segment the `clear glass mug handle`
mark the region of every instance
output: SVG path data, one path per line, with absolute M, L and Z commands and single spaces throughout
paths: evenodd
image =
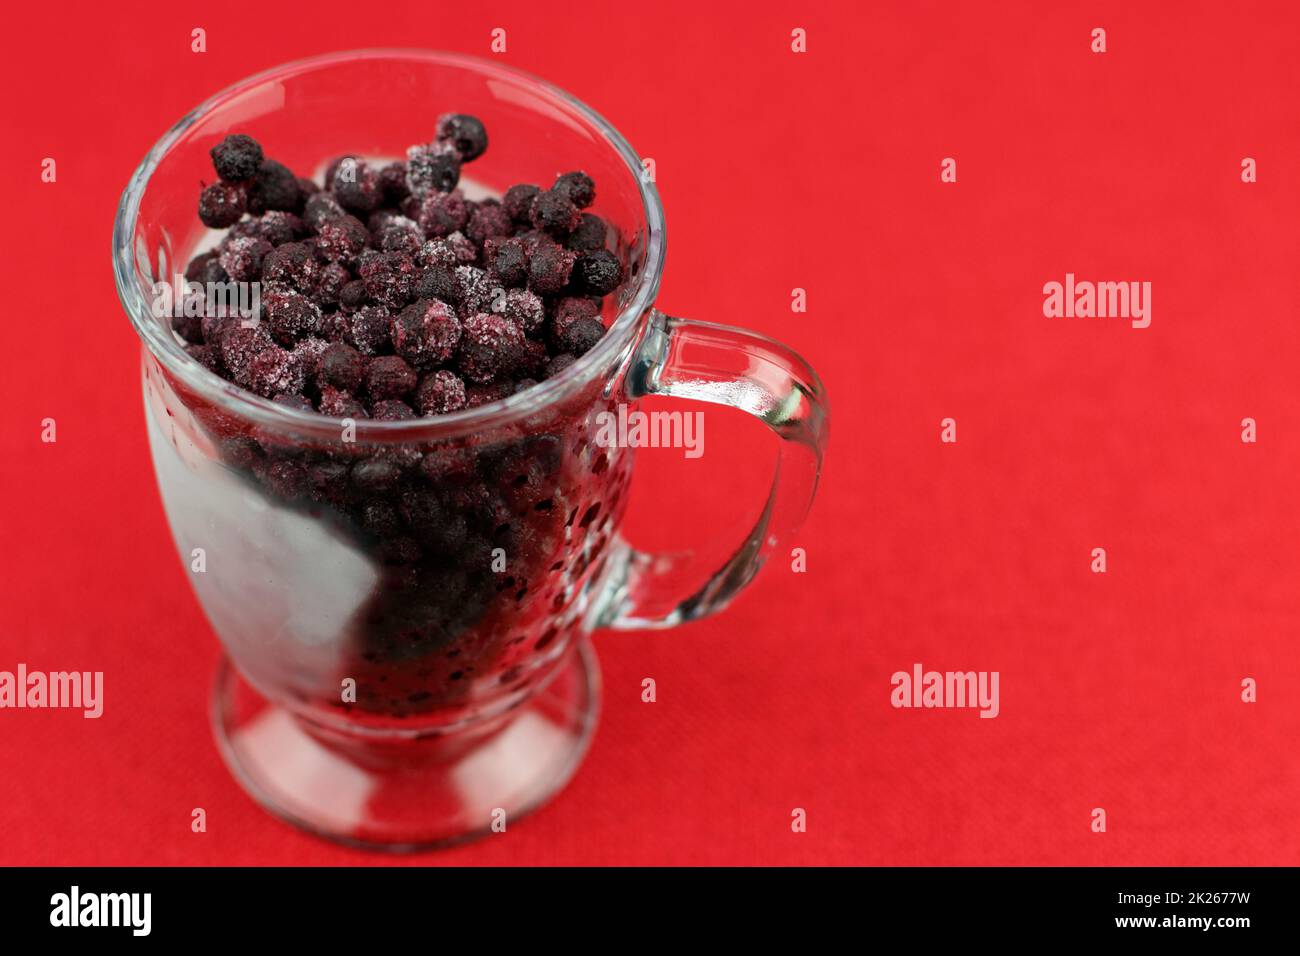
M 738 547 L 722 541 L 708 542 L 699 549 L 678 554 L 652 554 L 632 549 L 596 625 L 614 629 L 668 628 L 723 609 L 753 578 L 771 554 L 797 531 L 814 498 L 828 431 L 829 408 L 822 383 L 814 370 L 790 348 L 759 334 L 727 326 L 670 317 L 654 311 L 634 354 L 623 386 L 628 401 L 651 395 L 672 396 L 739 409 L 764 422 L 781 439 L 772 486 L 756 524 Z

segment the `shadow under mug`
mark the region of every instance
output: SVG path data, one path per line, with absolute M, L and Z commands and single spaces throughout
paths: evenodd
M 606 121 L 571 96 L 529 75 L 461 55 L 380 49 L 336 54 L 287 64 L 238 83 L 182 118 L 150 151 L 124 191 L 115 224 L 112 256 L 119 296 L 140 338 L 147 431 L 165 511 L 195 591 L 225 650 L 212 702 L 213 727 L 224 758 L 245 789 L 273 814 L 342 843 L 389 849 L 431 848 L 500 829 L 552 796 L 576 770 L 596 722 L 599 676 L 588 636 L 594 629 L 668 628 L 724 608 L 804 518 L 815 491 L 827 426 L 827 404 L 817 374 L 793 351 L 756 333 L 665 316 L 654 308 L 664 257 L 664 219 L 656 190 L 634 151 Z M 546 182 L 558 171 L 583 168 L 597 183 L 596 213 L 610 225 L 609 245 L 627 262 L 625 281 L 603 304 L 607 336 L 565 371 L 502 400 L 434 418 L 352 423 L 284 407 L 237 388 L 198 365 L 150 305 L 155 282 L 167 282 L 209 237 L 195 217 L 196 183 L 212 177 L 208 149 L 230 132 L 248 133 L 294 171 L 319 170 L 336 156 L 401 157 L 407 145 L 428 140 L 438 112 L 478 115 L 493 139 L 464 187 L 496 194 L 514 182 Z M 781 439 L 775 478 L 756 525 L 739 545 L 710 538 L 690 554 L 656 555 L 634 550 L 618 535 L 633 465 L 633 449 L 597 438 L 603 422 L 647 394 L 738 408 L 764 422 Z

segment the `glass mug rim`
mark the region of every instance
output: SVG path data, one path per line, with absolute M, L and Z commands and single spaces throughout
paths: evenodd
M 650 310 L 659 289 L 665 254 L 664 211 L 655 185 L 642 174 L 641 158 L 615 127 L 579 99 L 531 73 L 463 54 L 408 48 L 373 48 L 332 53 L 287 62 L 244 78 L 218 92 L 184 115 L 157 141 L 134 172 L 119 202 L 113 233 L 113 263 L 117 294 L 138 336 L 155 359 L 197 395 L 258 425 L 307 435 L 336 436 L 345 420 L 281 405 L 225 381 L 192 358 L 156 318 L 135 275 L 135 232 L 141 203 L 151 177 L 173 147 L 197 122 L 235 97 L 278 78 L 285 78 L 359 60 L 400 60 L 465 69 L 518 86 L 525 85 L 555 106 L 575 112 L 598 132 L 603 143 L 617 152 L 638 187 L 646 231 L 646 260 L 637 286 L 599 343 L 562 372 L 518 393 L 477 407 L 428 418 L 393 421 L 357 420 L 356 440 L 373 442 L 442 440 L 499 427 L 541 411 L 588 384 L 630 342 L 643 316 Z

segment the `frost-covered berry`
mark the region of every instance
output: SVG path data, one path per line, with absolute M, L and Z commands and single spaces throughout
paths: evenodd
M 578 252 L 593 251 L 606 248 L 608 228 L 604 220 L 593 214 L 583 212 L 577 225 L 569 235 L 565 243 L 567 248 Z
M 346 341 L 364 355 L 374 355 L 391 348 L 391 312 L 380 306 L 373 305 L 360 308 L 349 319 L 348 331 L 345 337 Z
M 257 172 L 264 158 L 262 147 L 251 137 L 244 134 L 233 134 L 227 136 L 209 151 L 217 174 L 226 182 L 242 182 L 252 178 Z
M 489 311 L 499 292 L 505 292 L 494 282 L 486 271 L 476 266 L 457 266 L 454 272 L 458 287 L 456 301 L 463 315 Z
M 379 179 L 383 201 L 386 205 L 397 205 L 409 195 L 409 191 L 406 181 L 407 169 L 403 162 L 397 161 L 384 166 L 379 172 Z
M 318 232 L 323 224 L 331 219 L 347 214 L 331 192 L 316 192 L 308 197 L 305 203 L 302 217 L 304 222 L 311 230 Z
M 346 157 L 341 161 L 328 183 L 340 205 L 345 209 L 354 213 L 369 213 L 379 206 L 382 196 L 380 182 L 378 173 L 364 161 L 351 157 Z
M 378 421 L 396 421 L 414 419 L 416 415 L 412 408 L 402 401 L 395 399 L 389 399 L 373 402 L 371 409 L 371 417 Z
M 310 247 L 302 243 L 290 242 L 279 246 L 267 253 L 263 259 L 261 276 L 264 281 L 274 283 L 307 294 L 313 293 L 320 279 L 321 266 L 316 260 Z
M 457 357 L 457 364 L 464 378 L 476 384 L 485 384 L 508 375 L 520 361 L 524 345 L 524 334 L 516 324 L 503 316 L 487 313 L 478 313 L 463 322 L 460 347 Z
M 542 326 L 545 316 L 544 302 L 534 293 L 523 289 L 510 289 L 504 296 L 501 314 L 515 323 L 526 333 L 534 333 Z
M 399 253 L 368 251 L 358 258 L 357 272 L 364 285 L 367 296 L 373 301 L 390 309 L 397 309 L 409 302 L 420 272 L 410 257 Z
M 539 243 L 529 260 L 529 287 L 542 295 L 551 295 L 559 293 L 568 285 L 576 254 L 552 242 Z
M 278 291 L 267 294 L 263 302 L 264 324 L 275 341 L 286 348 L 292 348 L 299 339 L 320 331 L 322 312 L 311 300 L 299 293 Z
M 595 197 L 595 183 L 584 171 L 573 171 L 560 175 L 553 186 L 553 190 L 566 196 L 577 208 L 582 209 L 591 205 Z
M 422 230 L 428 237 L 445 237 L 464 228 L 468 221 L 470 210 L 467 202 L 459 190 L 455 190 L 448 192 L 430 192 L 421 199 L 416 218 Z
M 307 235 L 307 229 L 303 221 L 297 216 L 291 213 L 277 210 L 270 210 L 255 221 L 257 234 L 276 247 L 302 238 Z
M 364 406 L 349 392 L 327 385 L 323 385 L 320 390 L 321 396 L 317 409 L 324 415 L 337 418 L 365 419 L 370 417 Z
M 345 213 L 341 213 L 322 222 L 317 231 L 317 247 L 327 260 L 351 264 L 366 249 L 370 239 L 370 235 L 364 224 L 356 217 Z
M 198 205 L 198 215 L 203 224 L 211 228 L 226 228 L 238 222 L 245 209 L 245 194 L 241 187 L 218 181 L 206 187 L 201 192 Z
M 424 376 L 417 389 L 416 402 L 421 414 L 428 416 L 444 414 L 464 408 L 466 404 L 466 390 L 464 381 L 450 370 L 440 369 Z
M 508 287 L 524 285 L 528 275 L 528 257 L 522 241 L 516 238 L 489 238 L 484 245 L 484 263 L 492 277 L 502 285 Z
M 454 310 L 442 300 L 422 300 L 407 307 L 392 320 L 391 335 L 395 352 L 416 368 L 426 368 L 446 362 L 454 354 L 461 337 L 460 323 Z
M 448 193 L 455 188 L 459 180 L 462 157 L 449 144 L 436 143 L 428 145 L 414 145 L 407 150 L 406 174 L 406 185 L 410 193 L 418 197 L 424 197 L 432 193 Z
M 464 162 L 470 162 L 483 154 L 488 146 L 488 138 L 483 123 L 474 116 L 463 114 L 443 114 L 437 119 L 436 136 L 438 142 L 450 144 L 456 151 Z
M 530 215 L 532 204 L 541 191 L 538 186 L 530 184 L 517 184 L 509 187 L 502 200 L 502 206 L 515 224 L 526 226 L 531 224 Z
M 421 271 L 415 287 L 414 294 L 418 299 L 438 299 L 449 303 L 459 301 L 459 286 L 452 268 L 441 265 L 431 265 Z
M 577 207 L 568 196 L 555 190 L 551 190 L 538 194 L 530 208 L 530 220 L 534 227 L 558 239 L 564 239 L 580 221 L 580 213 Z
M 474 205 L 464 231 L 471 240 L 481 245 L 487 239 L 510 236 L 514 230 L 513 222 L 503 207 L 498 204 L 479 203 Z
M 576 356 L 581 356 L 595 346 L 605 334 L 605 327 L 598 319 L 581 318 L 570 324 L 558 338 L 557 347 Z
M 273 251 L 273 247 L 262 238 L 240 237 L 225 243 L 220 252 L 220 265 L 234 281 L 250 281 L 260 277 L 264 258 Z

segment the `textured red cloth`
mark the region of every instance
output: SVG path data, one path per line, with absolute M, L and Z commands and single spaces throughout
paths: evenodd
M 603 112 L 656 167 L 671 240 L 660 305 L 670 313 L 752 327 L 793 344 L 822 372 L 835 410 L 822 494 L 801 537 L 807 574 L 778 559 L 726 615 L 673 632 L 597 635 L 606 691 L 601 727 L 583 768 L 554 803 L 504 836 L 413 860 L 440 863 L 1297 864 L 1300 625 L 1300 397 L 1297 320 L 1300 11 L 1292 4 L 1179 8 L 1101 2 L 1065 11 L 1048 4 L 591 4 L 385 2 L 379 5 L 220 3 L 195 13 L 177 6 L 20 4 L 6 14 L 4 77 L 4 397 L 0 668 L 105 670 L 107 709 L 98 722 L 64 711 L 0 711 L 0 864 L 395 863 L 312 840 L 259 811 L 223 768 L 208 731 L 207 698 L 218 646 L 191 593 L 169 538 L 144 439 L 136 342 L 112 290 L 108 235 L 121 188 L 147 148 L 169 124 L 216 89 L 278 62 L 351 46 L 430 46 L 487 55 L 491 28 L 508 30 L 507 62 L 545 76 Z M 702 532 L 739 534 L 760 506 L 773 440 L 741 415 L 711 414 L 705 457 L 642 452 L 629 531 L 642 546 L 680 547 Z M 1000 672 L 1001 714 L 891 708 L 890 675 L 914 665 Z M 1044 317 L 1042 286 L 1071 272 L 1080 279 L 1152 282 L 1152 324 Z M 191 808 L 207 809 L 208 833 L 190 833 Z M 193 27 L 207 29 L 207 54 L 189 52 Z M 58 443 L 40 443 L 40 421 L 57 419 Z M 45 156 L 58 159 L 57 184 L 39 181 Z M 658 702 L 640 703 L 642 678 L 657 679 Z M 1258 443 L 1240 441 L 1242 418 L 1258 420 Z M 1258 183 L 1242 183 L 1242 158 L 1258 161 Z M 791 313 L 793 288 L 807 289 L 807 314 Z M 807 810 L 807 833 L 791 833 L 791 809 Z M 1240 701 L 1244 677 L 1258 681 L 1258 703 Z M 940 443 L 943 418 L 956 419 L 958 442 Z M 957 183 L 939 181 L 944 157 L 957 160 Z M 793 28 L 807 30 L 807 54 L 791 53 Z M 1092 28 L 1107 30 L 1107 52 L 1090 52 Z M 1089 570 L 1096 547 L 1107 549 L 1107 573 Z M 1107 833 L 1090 831 L 1095 807 L 1107 811 Z

